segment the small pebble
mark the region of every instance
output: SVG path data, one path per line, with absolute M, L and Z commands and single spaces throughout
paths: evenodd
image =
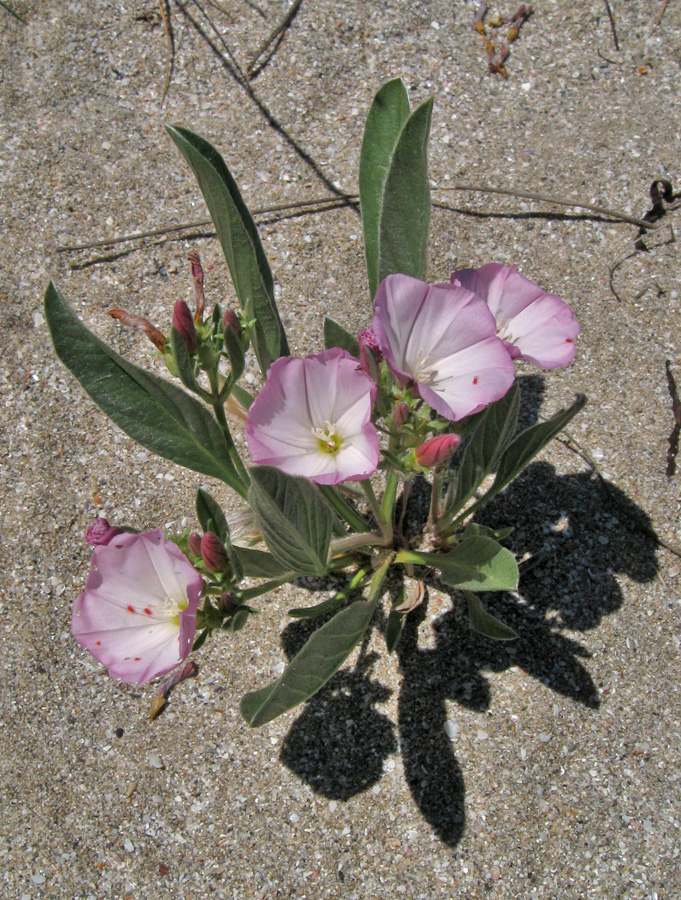
M 124 841 L 124 847 L 126 851 L 130 853 L 134 852 L 134 846 L 130 839 L 126 838 Z
M 157 769 L 164 769 L 164 764 L 160 755 L 156 752 L 150 752 L 148 755 L 148 760 L 151 766 Z

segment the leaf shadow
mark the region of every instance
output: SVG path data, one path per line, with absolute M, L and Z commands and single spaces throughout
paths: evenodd
M 535 462 L 476 517 L 476 521 L 495 529 L 514 524 L 515 531 L 503 542 L 521 559 L 519 591 L 480 594 L 486 609 L 518 632 L 518 641 L 495 642 L 472 630 L 463 596 L 426 572 L 427 601 L 409 615 L 396 649 L 401 679 L 396 723 L 405 778 L 416 805 L 439 839 L 450 848 L 458 845 L 465 827 L 465 783 L 454 747 L 445 730 L 448 700 L 474 712 L 487 713 L 492 703 L 488 675 L 516 667 L 568 701 L 596 711 L 601 702 L 599 690 L 585 665 L 591 654 L 575 637 L 575 632 L 588 632 L 621 607 L 624 598 L 616 577 L 622 574 L 641 585 L 656 577 L 658 543 L 647 515 L 620 490 L 589 472 L 561 475 L 548 462 Z M 345 800 L 373 785 L 381 777 L 384 759 L 397 748 L 392 722 L 373 707 L 389 698 L 389 691 L 368 676 L 374 657 L 364 657 L 364 647 L 354 671 L 340 671 L 307 705 L 288 733 L 281 756 L 282 762 L 322 795 Z M 521 428 L 535 423 L 541 403 L 543 378 L 524 379 Z M 286 652 L 292 656 L 318 623 L 307 621 L 289 626 L 282 635 Z M 407 521 L 427 516 L 429 485 L 424 481 L 411 492 Z M 453 607 L 432 621 L 428 637 L 427 606 L 435 592 L 450 596 Z M 373 626 L 385 630 L 386 614 L 378 613 Z

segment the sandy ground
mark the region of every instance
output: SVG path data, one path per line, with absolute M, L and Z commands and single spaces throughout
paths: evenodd
M 667 440 L 674 423 L 664 363 L 681 378 L 678 214 L 669 212 L 643 252 L 634 250 L 638 227 L 586 211 L 513 198 L 443 190 L 454 182 L 538 191 L 644 215 L 652 179 L 667 178 L 680 189 L 681 4 L 671 0 L 652 36 L 663 3 L 611 1 L 618 43 L 603 0 L 539 0 L 507 59 L 508 80 L 489 73 L 471 2 L 303 3 L 270 63 L 246 87 L 237 80 L 288 7 L 278 2 L 170 0 L 175 56 L 170 91 L 160 106 L 169 50 L 157 0 L 11 0 L 24 25 L 0 8 L 0 130 L 2 483 L 0 743 L 0 895 L 9 898 L 136 898 L 273 897 L 670 898 L 681 896 L 679 841 L 681 562 L 670 547 L 681 546 L 678 479 L 665 477 Z M 40 308 L 49 277 L 96 332 L 134 360 L 152 362 L 147 347 L 105 315 L 115 305 L 142 314 L 168 330 L 174 301 L 192 296 L 186 260 L 190 248 L 203 254 L 209 299 L 225 301 L 232 291 L 218 245 L 207 227 L 89 250 L 61 252 L 62 246 L 205 219 L 205 207 L 188 169 L 163 130 L 164 121 L 190 126 L 221 149 L 252 208 L 355 190 L 363 120 L 376 88 L 395 75 L 403 76 L 416 102 L 435 94 L 431 157 L 434 210 L 429 278 L 446 281 L 454 268 L 493 261 L 511 264 L 573 305 L 583 328 L 576 361 L 567 371 L 525 377 L 526 417 L 546 416 L 584 391 L 591 400 L 568 434 L 597 465 L 601 479 L 575 451 L 556 442 L 488 514 L 487 520 L 517 525 L 511 546 L 520 554 L 543 554 L 522 575 L 520 598 L 498 597 L 491 606 L 521 633 L 514 645 L 498 646 L 470 632 L 459 601 L 431 588 L 428 609 L 404 636 L 398 655 L 385 656 L 378 620 L 369 646 L 308 706 L 254 732 L 241 721 L 236 706 L 243 691 L 266 683 L 304 636 L 286 612 L 312 596 L 302 588 L 277 591 L 243 633 L 214 639 L 199 656 L 200 676 L 178 687 L 166 712 L 151 725 L 146 715 L 153 688 L 122 687 L 109 680 L 69 636 L 70 605 L 83 587 L 90 557 L 82 533 L 97 513 L 141 529 L 193 523 L 193 495 L 202 482 L 231 509 L 227 491 L 142 451 L 105 420 L 54 356 Z M 296 354 L 320 349 L 323 312 L 356 330 L 372 316 L 364 279 L 360 221 L 345 209 L 313 215 L 260 217 L 263 240 L 276 277 L 280 307 Z

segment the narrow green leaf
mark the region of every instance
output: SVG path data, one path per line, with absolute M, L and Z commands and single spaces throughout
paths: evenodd
M 428 176 L 428 142 L 433 103 L 432 98 L 417 108 L 405 123 L 393 153 L 382 196 L 379 223 L 378 264 L 378 283 L 390 274 L 403 273 L 425 281 L 427 265 L 427 248 L 431 206 Z
M 330 317 L 325 316 L 323 322 L 324 344 L 326 349 L 339 348 L 344 349 L 353 356 L 359 359 L 360 355 L 359 343 L 356 337 L 347 331 Z
M 234 398 L 243 406 L 245 410 L 249 409 L 251 404 L 254 402 L 255 398 L 251 393 L 238 384 L 234 384 L 231 392 Z
M 510 640 L 517 639 L 517 633 L 498 619 L 484 609 L 482 602 L 479 597 L 469 591 L 465 591 L 465 595 L 467 600 L 470 623 L 474 629 L 485 636 L 495 640 Z
M 403 127 L 410 114 L 410 105 L 406 88 L 400 78 L 385 83 L 375 96 L 366 121 L 360 157 L 359 176 L 360 201 L 364 236 L 365 252 L 370 294 L 374 297 L 379 281 L 379 225 L 385 184 L 395 147 Z
M 424 553 L 404 550 L 397 553 L 395 559 L 396 563 L 411 562 L 441 569 L 443 582 L 462 590 L 477 591 L 514 590 L 518 587 L 519 574 L 517 563 L 513 554 L 494 540 L 485 536 L 472 536 L 465 538 L 451 550 L 445 553 Z
M 125 360 L 87 329 L 64 301 L 54 284 L 50 282 L 45 297 L 45 314 L 57 355 L 103 412 L 132 438 L 151 451 L 180 465 L 225 482 L 242 496 L 246 496 L 246 490 L 232 463 L 224 436 L 210 413 L 196 400 L 181 389 Z
M 290 570 L 283 566 L 269 553 L 253 548 L 243 547 L 239 545 L 233 544 L 232 549 L 239 559 L 244 575 L 250 577 L 260 577 L 270 579 L 276 579 L 285 574 Z
M 197 517 L 204 531 L 210 531 L 220 538 L 223 543 L 229 540 L 229 532 L 226 518 L 220 506 L 214 498 L 204 488 L 199 488 L 196 497 L 196 507 Z
M 307 479 L 288 475 L 273 467 L 260 466 L 250 469 L 252 482 L 249 497 L 256 523 L 272 555 L 287 569 L 301 574 L 322 576 L 327 570 L 328 553 L 334 518 L 332 510 L 313 484 Z
M 393 608 L 388 615 L 385 636 L 387 653 L 391 654 L 395 648 L 400 638 L 403 631 L 407 616 L 405 613 L 398 612 Z
M 227 629 L 230 633 L 235 633 L 241 630 L 245 625 L 251 612 L 248 608 L 241 608 L 233 616 Z
M 491 489 L 484 497 L 485 502 L 498 493 L 515 478 L 532 460 L 571 420 L 584 407 L 587 398 L 583 395 L 579 395 L 577 399 L 568 409 L 562 410 L 546 421 L 537 424 L 525 430 L 510 444 L 500 460 L 494 482 Z
M 482 536 L 489 537 L 497 541 L 501 541 L 508 537 L 514 530 L 514 526 L 509 526 L 499 529 L 493 529 L 478 523 L 472 522 L 467 524 L 461 538 L 466 538 L 472 536 Z
M 292 618 L 300 619 L 305 618 L 311 618 L 329 614 L 337 609 L 347 601 L 347 595 L 341 591 L 324 601 L 311 607 L 300 608 L 296 608 L 289 610 L 288 615 Z
M 289 353 L 285 332 L 276 307 L 272 274 L 253 219 L 223 158 L 209 143 L 189 130 L 175 126 L 166 126 L 167 131 L 194 172 L 214 223 L 241 307 L 248 316 L 256 320 L 252 333 L 253 346 L 263 375 L 275 359 Z
M 455 497 L 451 509 L 447 510 L 448 518 L 455 516 L 458 512 L 473 495 L 484 480 L 493 470 L 515 433 L 520 401 L 520 390 L 516 382 L 503 398 L 487 407 L 478 425 L 467 446 L 458 474 Z
M 279 679 L 269 686 L 246 694 L 240 702 L 240 713 L 252 728 L 270 721 L 313 696 L 338 670 L 362 638 L 370 623 L 388 566 L 386 562 L 374 575 L 368 601 L 355 602 L 338 613 L 328 622 L 313 633 L 299 653 L 295 656 Z

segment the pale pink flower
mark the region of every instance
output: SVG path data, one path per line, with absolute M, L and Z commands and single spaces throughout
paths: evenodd
M 75 601 L 72 614 L 72 631 L 77 642 L 108 668 L 109 674 L 126 682 L 142 684 L 171 670 L 187 657 L 194 641 L 197 608 L 200 600 L 202 583 L 200 575 L 174 543 L 165 539 L 161 529 L 138 534 L 123 533 L 94 549 L 85 591 Z
M 91 546 L 106 545 L 116 536 L 123 533 L 123 529 L 111 525 L 104 517 L 96 519 L 88 528 L 85 535 L 86 542 Z
M 445 418 L 455 421 L 482 410 L 487 404 L 503 397 L 514 381 L 514 368 L 511 358 L 503 343 L 495 335 L 495 320 L 486 304 L 472 292 L 459 285 L 429 285 L 410 276 L 397 274 L 389 276 L 379 285 L 374 302 L 375 312 L 372 328 L 387 365 L 402 387 L 412 384 L 414 393 Z
M 368 478 L 377 469 L 379 450 L 378 434 L 370 420 L 377 387 L 370 377 L 358 369 L 359 361 L 343 350 L 335 348 L 303 358 L 285 357 L 276 360 L 269 368 L 265 385 L 249 409 L 245 432 L 251 457 L 255 463 L 274 466 L 291 475 L 303 476 L 322 485 Z
M 525 359 L 544 369 L 550 369 L 570 364 L 575 354 L 575 339 L 580 332 L 580 327 L 571 309 L 555 295 L 547 293 L 513 268 L 494 264 L 487 264 L 478 269 L 464 269 L 453 273 L 451 279 L 453 284 L 459 283 L 481 297 L 488 305 L 496 320 L 498 337 L 504 341 L 512 357 Z

